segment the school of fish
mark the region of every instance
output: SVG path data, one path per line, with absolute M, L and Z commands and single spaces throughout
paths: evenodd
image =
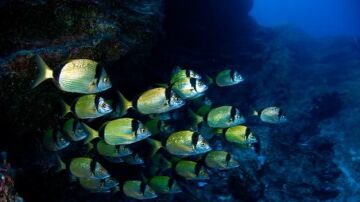
M 60 100 L 63 106 L 62 119 L 54 126 L 49 127 L 42 137 L 43 144 L 46 149 L 56 153 L 59 163 L 59 170 L 66 169 L 77 181 L 80 186 L 92 193 L 110 193 L 121 192 L 128 197 L 140 200 L 156 198 L 159 194 L 174 194 L 183 192 L 182 185 L 188 181 L 206 181 L 211 177 L 208 170 L 226 170 L 240 167 L 239 159 L 227 151 L 213 149 L 209 141 L 214 135 L 221 136 L 226 143 L 235 145 L 243 149 L 249 149 L 258 152 L 259 146 L 259 139 L 246 124 L 247 117 L 255 116 L 262 122 L 270 124 L 280 124 L 288 121 L 282 109 L 273 105 L 260 110 L 245 114 L 238 107 L 229 105 L 215 106 L 210 98 L 205 95 L 208 90 L 214 88 L 226 88 L 239 84 L 244 81 L 243 76 L 237 71 L 233 69 L 226 69 L 218 73 L 214 78 L 215 82 L 209 77 L 200 75 L 191 69 L 176 67 L 171 75 L 167 84 L 159 84 L 155 87 L 147 90 L 130 100 L 125 97 L 118 89 L 112 89 L 112 84 L 104 66 L 100 63 L 89 59 L 75 59 L 69 61 L 55 71 L 47 65 L 40 56 L 35 56 L 38 74 L 33 84 L 33 89 L 50 78 L 61 91 L 71 93 L 76 93 L 80 95 L 71 103 Z M 116 164 L 127 164 L 135 166 L 143 166 L 147 170 L 138 175 L 138 179 L 118 180 L 100 163 L 104 161 Z M 60 156 L 62 151 L 71 145 L 77 143 L 87 148 L 87 155 L 73 157 L 69 162 L 65 163 Z M 115 96 L 108 98 L 101 94 L 108 90 L 113 91 Z M 95 119 L 103 121 L 100 126 L 94 127 L 92 123 Z M 134 111 L 137 116 L 130 117 L 130 110 Z M 134 145 L 140 145 L 141 151 L 134 149 Z

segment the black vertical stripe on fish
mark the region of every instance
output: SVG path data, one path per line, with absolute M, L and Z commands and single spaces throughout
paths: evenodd
M 245 136 L 247 140 L 251 132 L 249 128 L 247 127 L 245 131 Z
M 192 88 L 193 86 L 193 88 L 197 93 L 196 85 L 197 79 L 195 78 L 190 78 L 190 83 Z
M 133 100 L 132 101 L 132 105 L 134 109 L 139 109 L 137 108 L 138 102 L 138 98 L 137 98 Z
M 168 88 L 166 88 L 165 93 L 165 97 L 167 102 L 169 103 L 173 94 L 173 93 L 170 87 Z
M 235 120 L 236 112 L 237 111 L 235 107 L 231 107 L 230 114 L 230 118 L 233 122 Z
M 284 113 L 282 109 L 279 109 L 278 117 L 280 120 L 280 118 L 283 114 Z
M 200 170 L 201 172 L 202 165 L 200 163 L 196 163 L 194 173 L 195 171 L 196 176 L 199 176 Z
M 120 147 L 122 146 L 118 145 L 115 145 L 116 152 L 119 153 L 120 153 Z
M 197 132 L 194 132 L 192 135 L 192 144 L 194 147 L 195 149 L 198 141 L 199 141 L 199 136 L 201 135 Z
M 190 77 L 190 73 L 191 73 L 189 69 L 186 69 L 185 72 L 186 77 Z
M 174 183 L 174 179 L 172 178 L 171 177 L 168 181 L 168 188 L 171 189 Z
M 227 134 L 225 133 L 230 129 L 228 128 L 222 130 L 222 135 L 223 135 Z
M 53 129 L 52 136 L 53 143 L 57 144 L 56 145 L 56 146 L 60 146 L 59 143 L 60 135 L 61 135 L 59 131 L 57 129 Z
M 101 76 L 103 71 L 103 67 L 102 65 L 98 63 L 95 69 L 95 73 L 94 80 L 96 81 L 96 85 L 97 87 L 100 81 Z
M 99 105 L 98 107 L 100 100 L 101 97 L 97 95 L 95 97 L 95 107 L 98 112 L 99 110 Z
M 97 162 L 95 160 L 91 159 L 90 166 L 90 172 L 94 174 L 96 173 L 94 173 L 96 168 L 96 164 Z
M 139 127 L 139 121 L 138 121 L 134 119 L 131 121 L 131 126 L 133 133 L 134 131 L 135 137 L 136 138 L 138 134 L 137 134 Z
M 231 159 L 231 154 L 229 153 L 227 153 L 226 158 L 227 168 L 229 165 L 229 163 Z
M 236 71 L 232 70 L 230 70 L 230 77 L 233 83 L 234 81 L 235 83 L 235 75 Z
M 140 187 L 140 193 L 142 193 L 144 195 L 146 188 L 147 184 L 145 182 L 141 182 Z

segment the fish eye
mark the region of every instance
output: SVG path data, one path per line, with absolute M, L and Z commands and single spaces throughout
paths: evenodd
M 107 106 L 107 104 L 106 103 L 102 103 L 101 106 L 102 108 L 106 108 Z
M 144 127 L 143 129 L 142 127 L 140 130 L 141 133 L 144 133 L 145 131 Z
M 104 77 L 103 80 L 104 84 L 105 83 L 109 82 L 109 78 L 108 77 Z

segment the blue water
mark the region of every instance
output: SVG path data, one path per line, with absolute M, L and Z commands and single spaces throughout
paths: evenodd
M 311 35 L 316 37 L 342 35 L 349 36 L 360 35 L 360 2 L 353 0 L 290 0 L 256 0 L 254 3 L 254 7 L 251 12 L 251 15 L 257 20 L 259 24 L 267 26 L 277 26 L 286 24 L 290 24 L 299 27 Z

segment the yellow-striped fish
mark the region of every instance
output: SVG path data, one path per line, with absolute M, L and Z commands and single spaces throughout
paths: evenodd
M 112 87 L 110 80 L 103 66 L 97 62 L 92 60 L 86 59 L 75 59 L 70 61 L 63 66 L 59 72 L 55 72 L 48 67 L 48 66 L 38 54 L 35 58 L 38 68 L 39 74 L 34 82 L 33 87 L 34 88 L 47 79 L 53 79 L 58 87 L 60 89 L 67 92 L 80 93 L 85 94 L 89 94 L 101 92 L 106 90 Z
M 155 88 L 148 90 L 143 93 L 136 99 L 132 102 L 128 101 L 119 91 L 120 105 L 122 109 L 122 114 L 125 114 L 129 108 L 133 108 L 137 111 L 142 114 L 154 114 L 165 113 L 178 108 L 182 107 L 185 103 L 185 101 L 175 94 L 171 89 L 167 88 L 159 87 L 160 88 Z

